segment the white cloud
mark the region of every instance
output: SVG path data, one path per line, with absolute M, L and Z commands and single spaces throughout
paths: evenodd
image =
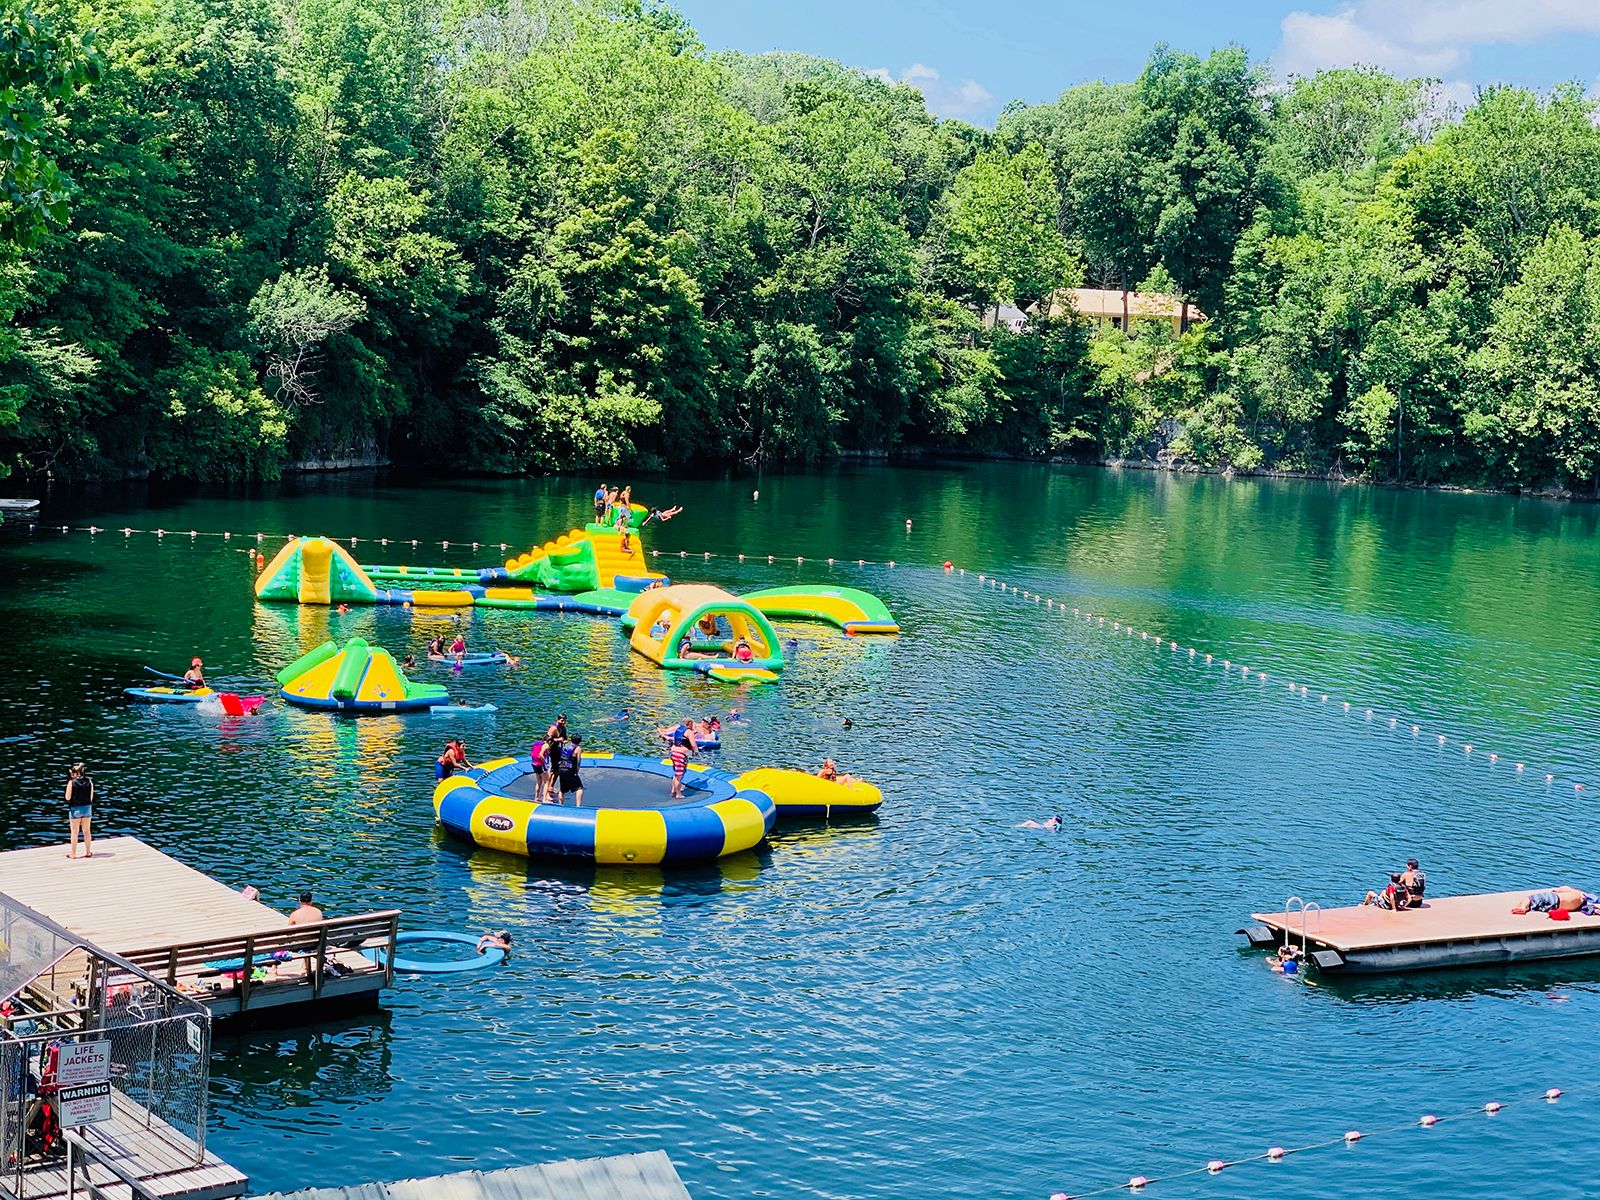
M 958 84 L 944 79 L 938 70 L 921 63 L 916 63 L 901 71 L 898 78 L 885 68 L 868 69 L 865 74 L 891 84 L 903 83 L 920 91 L 929 110 L 938 116 L 970 120 L 992 114 L 995 96 L 975 80 L 967 79 Z
M 1600 34 L 1600 4 L 1595 0 L 1355 0 L 1326 15 L 1294 10 L 1281 23 L 1282 40 L 1272 60 L 1279 75 L 1308 74 L 1325 67 L 1362 64 L 1414 75 L 1440 76 L 1465 67 L 1475 46 L 1508 42 L 1525 44 L 1560 35 Z

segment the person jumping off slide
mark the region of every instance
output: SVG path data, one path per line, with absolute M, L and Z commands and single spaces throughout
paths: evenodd
M 683 506 L 679 505 L 666 510 L 652 507 L 648 512 L 645 518 L 641 523 L 641 528 L 652 521 L 665 522 L 680 514 L 683 510 Z

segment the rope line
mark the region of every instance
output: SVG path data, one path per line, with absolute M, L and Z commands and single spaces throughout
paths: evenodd
M 1065 600 L 1008 584 L 986 572 L 971 572 L 945 561 L 944 573 L 971 580 L 1001 592 L 1055 610 L 1098 628 L 1109 626 L 1111 632 L 1131 637 L 1137 632 L 1141 639 L 1208 666 L 1220 665 L 1225 673 L 1237 670 L 1242 680 L 1253 677 L 1264 687 L 1275 675 L 1141 628 L 1112 615 L 1069 604 Z M 899 561 L 679 550 L 675 551 L 649 550 L 650 558 L 778 564 L 825 564 L 829 567 L 898 567 Z M 209 538 L 259 544 L 268 541 L 288 540 L 300 535 L 257 531 L 210 531 L 156 528 L 59 525 L 41 527 L 57 533 L 120 534 L 126 539 L 136 534 L 191 539 Z M 1319 704 L 1336 704 L 1343 713 L 1360 712 L 1368 721 L 1375 719 L 1398 733 L 1403 727 L 1419 742 L 1425 737 L 1422 724 L 1398 713 L 1386 715 L 1308 685 L 1284 679 L 1288 693 L 1308 700 L 1315 695 Z M 496 549 L 505 552 L 512 548 L 507 542 L 346 537 L 327 539 L 353 548 L 361 544 L 439 548 L 458 551 Z M 1483 753 L 1483 747 L 1465 740 L 1457 742 L 1466 756 L 1478 756 L 1491 767 L 1505 760 L 1519 776 L 1533 779 L 1542 774 L 1545 785 L 1570 784 L 1575 793 L 1586 791 L 1586 783 L 1554 773 L 1529 770 L 1526 761 L 1509 759 L 1497 752 Z M 1440 748 L 1452 744 L 1448 734 L 1427 733 Z
M 1219 666 L 1225 674 L 1237 671 L 1241 679 L 1255 678 L 1262 688 L 1278 676 L 1192 645 L 1184 644 L 1109 614 L 1081 607 L 1070 607 L 1066 600 L 1010 585 L 987 573 L 972 573 L 946 565 L 945 572 L 978 580 L 979 584 L 1024 601 L 1043 602 L 1047 610 L 1058 609 L 1064 618 L 1081 620 L 1085 624 L 1130 638 L 1136 633 L 1143 640 L 1199 665 Z M 1360 713 L 1368 722 L 1377 722 L 1397 732 L 1405 728 L 1419 745 L 1426 736 L 1442 749 L 1454 741 L 1448 734 L 1425 732 L 1422 724 L 1400 713 L 1381 713 L 1376 709 L 1341 699 L 1329 691 L 1323 691 L 1284 677 L 1283 682 L 1288 694 L 1309 700 L 1314 696 L 1319 704 L 1336 705 L 1342 713 Z M 1465 756 L 1474 757 L 1492 767 L 1505 761 L 1519 778 L 1532 779 L 1541 775 L 1547 789 L 1557 783 L 1570 784 L 1574 793 L 1585 792 L 1586 783 L 1554 773 L 1529 770 L 1527 761 L 1510 759 L 1497 751 L 1484 752 L 1484 747 L 1472 741 L 1453 739 Z
M 1570 1092 L 1552 1086 L 1538 1095 L 1503 1101 L 1491 1101 L 1479 1106 L 1441 1115 L 1426 1113 L 1415 1120 L 1370 1131 L 1351 1129 L 1342 1135 L 1291 1147 L 1273 1146 L 1263 1152 L 1230 1159 L 1213 1159 L 1203 1166 L 1182 1168 L 1157 1176 L 1135 1175 L 1123 1182 L 1098 1185 L 1087 1191 L 1054 1193 L 1049 1200 L 1083 1200 L 1125 1191 L 1138 1192 L 1155 1185 L 1202 1175 L 1216 1175 L 1230 1168 L 1259 1163 L 1276 1163 L 1293 1156 L 1341 1145 L 1348 1146 L 1377 1137 L 1388 1137 L 1401 1132 L 1422 1128 L 1432 1128 L 1449 1121 L 1456 1121 L 1475 1116 L 1494 1116 L 1508 1108 L 1542 1102 L 1553 1104 L 1564 1096 L 1594 1091 L 1593 1087 L 1574 1089 Z

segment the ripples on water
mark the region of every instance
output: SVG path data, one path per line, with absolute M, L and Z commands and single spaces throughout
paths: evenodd
M 496 721 L 341 720 L 280 708 L 238 723 L 117 702 L 146 661 L 169 668 L 201 649 L 213 670 L 264 676 L 330 633 L 417 651 L 443 615 L 255 607 L 243 547 L 202 539 L 38 534 L 0 547 L 8 582 L 0 607 L 18 651 L 2 666 L 13 773 L 0 831 L 8 847 L 59 837 L 62 764 L 85 756 L 100 783 L 99 831 L 136 833 L 233 884 L 254 883 L 276 903 L 311 885 L 334 912 L 400 906 L 410 927 L 513 928 L 519 951 L 505 969 L 473 977 L 402 980 L 382 1014 L 305 1030 L 217 1039 L 213 1145 L 267 1190 L 659 1147 L 669 1149 L 696 1197 L 1035 1197 L 1320 1138 L 1588 1081 L 1600 966 L 1575 964 L 1313 986 L 1273 977 L 1233 934 L 1249 910 L 1298 894 L 1350 901 L 1414 850 L 1440 893 L 1570 879 L 1593 884 L 1588 799 L 1542 785 L 1543 770 L 1581 775 L 1594 743 L 1594 511 L 1507 500 L 1007 469 L 873 470 L 764 480 L 758 505 L 745 482 L 655 484 L 689 512 L 658 535 L 669 568 L 737 590 L 831 576 L 880 592 L 909 632 L 897 642 L 848 641 L 807 626 L 783 684 L 742 698 L 751 723 L 726 735 L 729 763 L 812 766 L 825 752 L 883 785 L 889 803 L 873 824 L 783 828 L 764 849 L 691 872 L 563 869 L 473 850 L 441 837 L 431 822 L 431 763 L 444 736 L 459 731 L 476 754 L 520 752 L 557 709 L 598 744 L 640 751 L 660 720 L 730 705 L 722 685 L 669 678 L 628 653 L 614 622 L 472 613 L 472 638 L 525 656 L 521 671 L 466 673 L 459 693 L 502 706 Z M 1593 1140 L 1572 1134 L 1594 1101 L 1575 1095 L 1554 1108 L 1532 1107 L 1162 1188 L 1171 1195 L 1577 1194 L 1600 1167 Z M 156 512 L 82 505 L 63 521 L 531 544 L 582 516 L 566 484 L 487 484 L 414 491 L 332 482 L 254 502 L 193 499 Z M 1261 685 L 942 573 L 945 557 L 1027 588 L 1122 616 L 1271 673 Z M 676 560 L 677 549 L 891 559 L 896 568 Z M 1452 735 L 1444 749 L 1315 700 L 1319 689 Z M 468 563 L 496 554 L 382 549 L 361 545 L 358 557 Z M 1538 779 L 1462 754 L 1459 738 L 1538 768 Z M 1053 811 L 1067 818 L 1058 836 L 1013 827 Z M 1303 675 L 1314 695 L 1292 700 L 1281 683 Z

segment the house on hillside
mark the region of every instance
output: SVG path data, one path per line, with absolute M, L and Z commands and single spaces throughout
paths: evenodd
M 1060 289 L 1029 310 L 1038 313 L 1048 302 L 1047 315 L 1054 319 L 1077 313 L 1098 328 L 1106 326 L 1135 333 L 1140 322 L 1162 320 L 1170 323 L 1175 333 L 1186 332 L 1194 323 L 1206 320 L 1206 314 L 1186 299 L 1171 294 L 1090 288 Z
M 1000 326 L 1015 334 L 1020 334 L 1027 328 L 1028 314 L 1013 304 L 1000 303 L 985 309 L 983 319 L 985 328 L 992 329 Z

